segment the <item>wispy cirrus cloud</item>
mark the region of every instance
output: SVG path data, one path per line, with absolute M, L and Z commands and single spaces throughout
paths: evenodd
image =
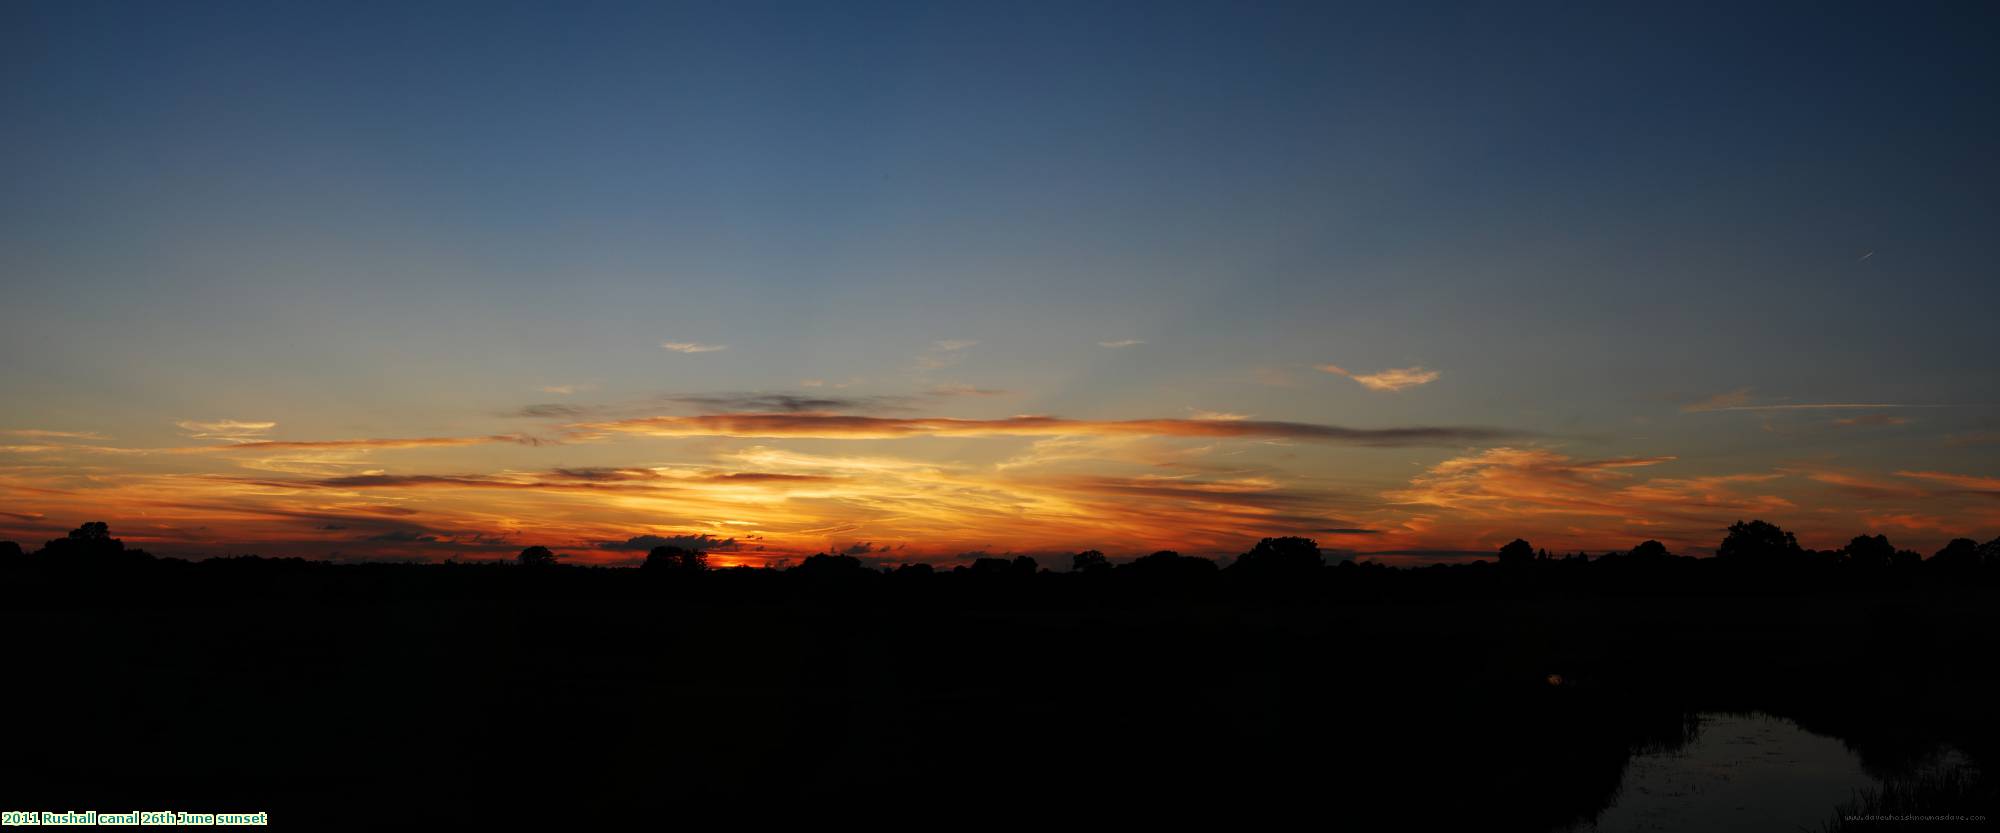
M 1749 403 L 1751 388 L 1743 387 L 1729 391 L 1712 395 L 1699 400 L 1683 404 L 1680 409 L 1682 413 L 1695 413 L 1739 408 Z
M 1098 342 L 1099 346 L 1111 349 L 1121 349 L 1145 344 L 1146 342 L 1140 339 L 1122 339 L 1120 340 L 1110 340 Z
M 1748 405 L 1743 406 L 1701 409 L 1720 411 L 1798 411 L 1831 410 L 1885 409 L 1906 408 L 1937 408 L 1949 406 L 1897 403 L 1798 403 L 1788 404 Z
M 1384 499 L 1406 510 L 1435 513 L 1420 519 L 1418 540 L 1508 540 L 1519 528 L 1538 528 L 1560 541 L 1584 543 L 1652 538 L 1693 547 L 1713 546 L 1713 533 L 1739 517 L 1754 517 L 1796 509 L 1790 500 L 1758 488 L 1787 475 L 1767 472 L 1681 477 L 1641 477 L 1639 473 L 1676 460 L 1672 455 L 1577 459 L 1548 449 L 1499 447 L 1443 461 L 1410 480 L 1408 487 L 1383 492 Z
M 795 413 L 839 411 L 885 411 L 908 410 L 914 397 L 890 395 L 852 396 L 837 395 L 803 396 L 793 394 L 764 392 L 719 392 L 713 393 L 672 394 L 662 396 L 657 400 L 693 406 L 707 412 L 772 412 Z
M 1257 420 L 1145 419 L 1113 421 L 1090 421 L 1026 415 L 1000 419 L 900 418 L 818 413 L 725 413 L 694 416 L 661 416 L 571 425 L 573 431 L 621 433 L 665 437 L 807 438 L 824 439 L 895 439 L 915 437 L 1048 437 L 1081 435 L 1190 437 L 1195 438 L 1279 438 L 1380 447 L 1466 444 L 1511 436 L 1510 432 L 1482 427 L 1434 427 L 1350 428 L 1341 426 Z
M 469 437 L 387 438 L 371 438 L 332 440 L 307 440 L 289 441 L 267 440 L 244 441 L 233 445 L 173 450 L 180 452 L 252 452 L 274 450 L 346 449 L 446 447 L 496 444 L 510 444 L 536 446 L 550 444 L 549 440 L 518 434 L 503 434 Z
M 36 429 L 12 429 L 0 431 L 0 434 L 27 438 L 48 440 L 59 439 L 89 440 L 100 441 L 108 438 L 95 432 L 79 432 Z
M 228 419 L 203 421 L 199 420 L 182 420 L 175 422 L 176 426 L 187 432 L 190 438 L 201 439 L 220 439 L 239 440 L 264 435 L 278 424 L 272 421 L 252 421 Z
M 978 344 L 977 340 L 962 339 L 935 340 L 922 352 L 915 359 L 918 369 L 922 371 L 936 370 L 956 365 L 964 359 L 964 351 Z
M 925 393 L 930 396 L 937 397 L 992 397 L 1008 395 L 1009 391 L 1002 389 L 982 388 L 971 385 L 961 384 L 936 385 L 926 389 Z
M 1684 404 L 1679 409 L 1684 413 L 1721 412 L 1751 412 L 1933 408 L 1950 406 L 1875 402 L 1836 402 L 1802 403 L 1778 401 L 1757 403 L 1752 396 L 1752 388 L 1743 387 Z M 1901 423 L 1869 422 L 1862 418 L 1855 418 L 1851 421 L 1844 420 L 1836 423 L 1842 425 L 1896 424 Z
M 765 412 L 788 413 L 823 412 L 873 412 L 906 411 L 925 399 L 959 396 L 997 396 L 1007 394 L 1004 390 L 979 388 L 966 385 L 942 385 L 929 388 L 919 395 L 882 395 L 802 394 L 779 392 L 731 392 L 672 393 L 615 403 L 590 404 L 544 403 L 532 404 L 501 414 L 512 418 L 585 420 L 656 413 L 662 402 L 688 406 L 703 412 Z
M 1907 424 L 1911 421 L 1904 417 L 1885 414 L 1870 414 L 1859 416 L 1834 419 L 1831 424 L 1840 427 L 1873 427 L 1896 426 Z
M 512 412 L 507 412 L 504 416 L 541 419 L 574 419 L 600 413 L 601 409 L 592 406 L 574 405 L 559 403 L 539 403 L 525 406 Z
M 661 349 L 686 354 L 696 354 L 722 351 L 727 349 L 728 345 L 713 344 L 694 342 L 667 341 L 660 344 Z
M 1334 364 L 1322 364 L 1315 367 L 1324 372 L 1349 378 L 1371 390 L 1393 392 L 1427 384 L 1436 380 L 1441 376 L 1441 372 L 1418 366 L 1382 370 L 1372 373 L 1354 373 Z
M 1965 491 L 2000 496 L 2000 477 L 1968 475 L 1931 471 L 1897 471 L 1896 476 L 1945 484 Z
M 759 489 L 818 485 L 842 480 L 835 476 L 766 471 L 727 471 L 707 469 L 557 469 L 538 473 L 470 474 L 403 474 L 369 473 L 280 480 L 218 476 L 223 481 L 258 484 L 275 488 L 359 490 L 368 489 L 481 489 L 563 492 L 605 492 L 666 493 L 682 487 L 700 489 L 754 487 Z

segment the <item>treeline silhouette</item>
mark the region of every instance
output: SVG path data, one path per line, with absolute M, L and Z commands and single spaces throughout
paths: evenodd
M 1769 522 L 1732 525 L 1710 558 L 1679 557 L 1653 541 L 1621 553 L 1553 555 L 1516 540 L 1482 561 L 1401 568 L 1326 559 L 1311 539 L 1269 537 L 1226 563 L 1164 551 L 1120 563 L 1094 550 L 1069 555 L 1065 571 L 1022 557 L 883 567 L 846 554 L 818 554 L 786 568 L 715 568 L 707 552 L 662 546 L 636 568 L 575 567 L 550 547 L 529 547 L 509 561 L 428 564 L 345 563 L 248 556 L 189 561 L 150 556 L 92 522 L 33 551 L 0 543 L 0 639 L 12 676 L 4 700 L 10 754 L 0 757 L 0 781 L 11 809 L 148 808 L 270 813 L 278 826 L 373 828 L 395 823 L 605 825 L 707 818 L 893 821 L 952 827 L 1000 821 L 1129 825 L 1206 820 L 1253 828 L 1313 819 L 1364 829 L 1555 830 L 1594 817 L 1616 798 L 1632 754 L 1687 744 L 1701 711 L 1763 710 L 1843 740 L 1872 774 L 1898 780 L 1951 749 L 1976 765 L 1949 792 L 1897 792 L 1903 811 L 1994 814 L 1999 743 L 2000 543 L 1958 539 L 1926 559 L 1869 534 L 1836 551 L 1809 551 Z
M 1380 561 L 1328 560 L 1314 539 L 1300 537 L 1268 537 L 1226 562 L 1164 550 L 1117 563 L 1097 549 L 1067 555 L 1066 571 L 1054 571 L 1032 556 L 976 557 L 943 568 L 923 561 L 880 566 L 848 554 L 818 553 L 793 564 L 714 568 L 706 551 L 677 546 L 655 546 L 637 568 L 574 565 L 546 545 L 526 546 L 512 562 L 327 562 L 245 555 L 193 561 L 156 557 L 112 537 L 105 522 L 91 522 L 28 553 L 12 541 L 0 541 L 0 569 L 22 573 L 97 574 L 114 583 L 118 574 L 144 574 L 148 581 L 181 578 L 234 582 L 267 575 L 306 575 L 338 585 L 348 578 L 382 586 L 439 589 L 455 581 L 475 586 L 497 582 L 519 592 L 658 588 L 705 589 L 724 594 L 798 587 L 892 588 L 902 590 L 961 588 L 1079 596 L 1216 594 L 1344 599 L 1433 593 L 1448 597 L 1480 592 L 1777 593 L 1864 588 L 1872 590 L 1975 586 L 2000 582 L 2000 536 L 1984 543 L 1958 537 L 1928 557 L 1893 545 L 1884 534 L 1859 535 L 1837 550 L 1801 548 L 1793 534 L 1761 519 L 1732 523 L 1711 557 L 1678 556 L 1654 539 L 1622 552 L 1553 554 L 1518 538 L 1499 548 L 1493 557 L 1396 568 Z

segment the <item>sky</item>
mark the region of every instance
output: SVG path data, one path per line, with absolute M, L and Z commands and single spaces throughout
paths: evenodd
M 1871 532 L 1927 554 L 1951 538 L 2000 536 L 2000 352 L 1993 345 L 2000 248 L 2000 10 L 1985 4 L 1428 4 L 100 3 L 0 3 L 0 537 L 34 545 L 92 519 L 156 554 L 431 560 L 501 558 L 540 543 L 578 563 L 631 564 L 660 543 L 706 548 L 720 564 L 778 564 L 825 550 L 890 563 L 1074 552 L 1232 554 L 1267 536 L 1307 535 L 1336 556 L 1405 564 L 1479 557 L 1517 536 L 1557 552 L 1623 550 L 1649 538 L 1700 556 L 1739 518 L 1773 521 L 1823 549 Z

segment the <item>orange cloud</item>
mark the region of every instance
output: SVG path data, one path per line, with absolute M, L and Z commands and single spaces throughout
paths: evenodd
M 35 429 L 13 429 L 0 432 L 0 434 L 23 437 L 34 439 L 60 439 L 105 440 L 105 437 L 94 432 L 77 432 Z
M 720 345 L 695 342 L 663 342 L 659 345 L 662 349 L 685 354 L 695 354 L 721 351 L 727 349 L 727 345 Z
M 1861 427 L 1894 426 L 1907 424 L 1909 420 L 1903 417 L 1884 414 L 1870 414 L 1861 416 L 1843 418 L 1832 420 L 1833 425 L 1843 427 Z
M 451 447 L 504 443 L 527 445 L 543 445 L 547 440 L 516 434 L 504 434 L 475 437 L 388 438 L 371 438 L 342 440 L 282 441 L 250 441 L 228 446 L 206 447 L 182 451 L 221 451 L 234 452 L 276 450 Z
M 1641 479 L 1636 472 L 1676 461 L 1670 456 L 1576 459 L 1542 448 L 1497 448 L 1441 462 L 1410 481 L 1409 487 L 1385 491 L 1384 498 L 1397 506 L 1429 509 L 1422 531 L 1409 537 L 1430 546 L 1462 546 L 1469 541 L 1504 540 L 1526 530 L 1539 530 L 1555 544 L 1568 547 L 1600 546 L 1604 543 L 1655 538 L 1683 547 L 1704 548 L 1715 544 L 1715 532 L 1737 517 L 1767 515 L 1795 508 L 1791 501 L 1777 495 L 1746 492 L 1748 488 L 1784 477 L 1779 473 Z
M 1377 447 L 1400 446 L 1453 445 L 1507 437 L 1509 432 L 1479 427 L 1406 427 L 1365 429 L 1302 423 L 1250 420 L 1147 419 L 1114 421 L 1084 421 L 1042 416 L 1019 416 L 1002 419 L 897 418 L 821 413 L 738 413 L 691 416 L 661 416 L 571 425 L 571 429 L 584 432 L 609 432 L 664 437 L 806 438 L 821 439 L 894 439 L 914 437 L 959 437 L 1152 436 L 1206 438 L 1270 438 L 1318 441 Z
M 1685 413 L 1691 413 L 1720 410 L 1730 410 L 1746 405 L 1750 400 L 1751 387 L 1742 387 L 1728 392 L 1716 394 L 1701 400 L 1683 405 L 1680 410 Z
M 1393 392 L 1430 383 L 1440 377 L 1440 372 L 1417 366 L 1379 371 L 1374 373 L 1358 374 L 1332 364 L 1317 365 L 1321 371 L 1350 378 L 1372 390 Z
M 177 421 L 176 426 L 188 432 L 188 437 L 200 439 L 238 439 L 265 434 L 278 424 L 270 421 L 247 421 L 228 419 L 209 421 L 185 420 Z
M 1942 483 L 1972 492 L 2000 494 L 2000 478 L 1925 471 L 1898 471 L 1896 476 Z

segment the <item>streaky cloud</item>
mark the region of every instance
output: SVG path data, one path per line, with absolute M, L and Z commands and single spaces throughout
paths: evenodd
M 1946 484 L 1971 492 L 2000 495 L 2000 477 L 1975 476 L 1933 471 L 1896 471 L 1896 476 Z
M 1754 404 L 1751 395 L 1752 389 L 1747 386 L 1682 405 L 1680 410 L 1684 413 L 1721 412 L 1746 412 L 1885 409 L 1938 408 L 1955 407 L 1951 405 L 1868 402 L 1792 403 L 1785 402 Z M 1856 418 L 1852 421 L 1843 421 L 1836 424 L 1847 425 L 1883 424 L 1861 421 L 1868 418 Z
M 240 440 L 241 438 L 259 436 L 267 433 L 278 424 L 273 421 L 249 421 L 228 419 L 210 421 L 182 420 L 175 422 L 176 426 L 188 432 L 191 438 L 202 439 L 225 439 Z
M 788 413 L 842 411 L 898 410 L 908 408 L 911 398 L 900 396 L 803 396 L 793 394 L 762 392 L 724 392 L 726 393 L 673 394 L 659 397 L 664 401 L 688 405 L 710 412 L 783 412 Z
M 970 385 L 957 384 L 959 385 L 939 385 L 930 387 L 925 391 L 927 395 L 935 397 L 956 397 L 960 396 L 991 397 L 1008 395 L 1009 391 L 1002 389 L 981 388 Z
M 729 550 L 735 548 L 738 543 L 736 538 L 720 538 L 707 533 L 695 533 L 665 536 L 653 534 L 635 536 L 624 540 L 603 540 L 591 542 L 594 548 L 609 551 L 647 552 L 658 547 L 676 547 L 687 550 L 704 551 Z
M 302 440 L 292 441 L 270 440 L 248 441 L 232 445 L 176 450 L 183 452 L 242 452 L 272 450 L 450 447 L 496 444 L 512 444 L 534 446 L 553 444 L 550 440 L 519 434 L 504 434 L 472 437 L 393 438 L 373 438 L 338 440 Z
M 108 438 L 95 432 L 78 432 L 36 429 L 13 429 L 0 432 L 0 434 L 36 439 L 68 439 L 101 441 Z
M 1059 436 L 1156 436 L 1213 438 L 1277 438 L 1379 447 L 1461 445 L 1520 435 L 1516 432 L 1480 427 L 1444 427 L 1428 426 L 1366 428 L 1261 420 L 1148 419 L 1109 421 L 1075 420 L 1044 416 L 1019 416 L 1002 419 L 902 418 L 820 413 L 725 413 L 694 416 L 660 416 L 570 425 L 572 431 L 621 433 L 663 437 L 795 438 L 830 439 L 896 439 L 916 437 Z
M 1374 373 L 1354 373 L 1333 364 L 1317 365 L 1320 371 L 1349 378 L 1371 390 L 1393 392 L 1430 383 L 1441 376 L 1441 372 L 1417 366 L 1382 370 Z

